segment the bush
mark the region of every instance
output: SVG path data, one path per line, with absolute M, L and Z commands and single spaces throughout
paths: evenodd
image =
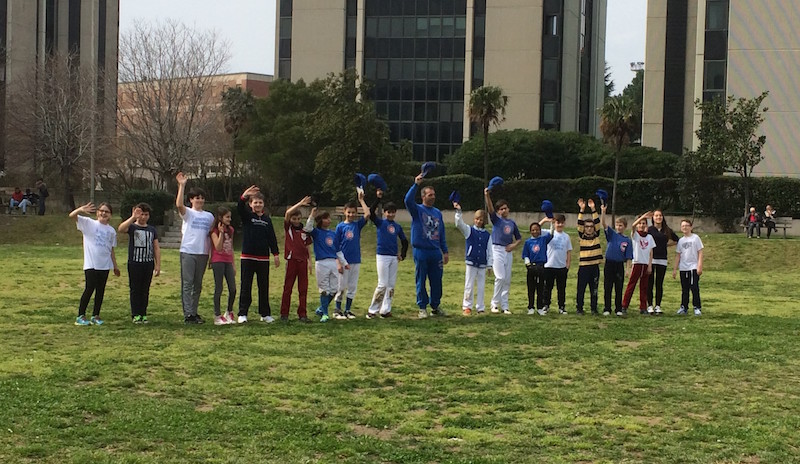
M 131 216 L 133 207 L 137 204 L 142 202 L 147 203 L 151 206 L 152 210 L 149 223 L 152 225 L 164 225 L 164 213 L 174 208 L 175 196 L 164 191 L 147 189 L 148 190 L 129 190 L 124 193 L 121 201 L 120 210 L 120 215 L 124 220 Z
M 664 152 L 651 147 L 636 146 L 624 148 L 620 154 L 620 162 L 619 179 L 657 179 L 671 177 L 675 175 L 680 156 L 669 152 Z M 582 159 L 583 171 L 581 175 L 607 177 L 613 179 L 615 164 L 615 152 L 608 147 L 601 151 L 588 153 Z

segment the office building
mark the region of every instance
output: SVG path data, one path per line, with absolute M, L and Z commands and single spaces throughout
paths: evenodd
M 500 86 L 509 98 L 507 117 L 501 128 L 550 129 L 598 135 L 599 120 L 596 109 L 602 105 L 604 94 L 604 64 L 606 0 L 278 0 L 276 69 L 278 78 L 310 81 L 352 67 L 373 86 L 369 98 L 375 102 L 378 113 L 387 120 L 393 143 L 404 139 L 412 141 L 415 158 L 421 160 L 440 160 L 469 138 L 470 128 L 467 113 L 470 91 L 483 85 Z
M 755 167 L 754 175 L 788 176 L 800 177 L 800 156 L 797 149 L 800 144 L 800 80 L 800 4 L 796 0 L 742 1 L 715 0 L 648 0 L 642 144 L 680 154 L 684 148 L 697 149 L 699 145 L 695 132 L 699 127 L 702 115 L 695 107 L 694 101 L 729 96 L 753 98 L 765 91 L 771 92 L 763 104 L 769 108 L 759 132 L 768 138 L 763 150 L 764 160 Z

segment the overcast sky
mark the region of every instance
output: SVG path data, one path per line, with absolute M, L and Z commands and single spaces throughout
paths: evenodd
M 172 18 L 203 29 L 214 29 L 230 44 L 231 58 L 227 71 L 273 74 L 276 0 L 139 0 L 121 0 L 120 27 L 122 35 L 136 20 L 151 21 L 167 18 Z M 611 66 L 612 78 L 616 84 L 615 93 L 619 93 L 631 80 L 635 74 L 630 71 L 630 62 L 644 61 L 646 0 L 608 0 L 608 10 L 606 48 L 606 61 Z

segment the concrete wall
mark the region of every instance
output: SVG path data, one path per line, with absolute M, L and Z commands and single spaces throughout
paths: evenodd
M 303 78 L 307 83 L 318 78 L 323 78 L 330 73 L 339 73 L 344 69 L 346 0 L 294 0 L 293 5 L 292 32 L 292 61 L 291 78 L 293 82 Z

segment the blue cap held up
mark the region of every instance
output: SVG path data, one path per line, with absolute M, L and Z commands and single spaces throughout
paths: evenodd
M 377 189 L 384 191 L 388 188 L 386 183 L 379 174 L 373 173 L 368 175 L 368 182 L 374 186 Z
M 361 173 L 356 173 L 354 176 L 354 182 L 357 188 L 359 188 L 363 189 L 367 182 L 367 180 L 365 176 Z
M 425 177 L 436 167 L 436 163 L 431 161 L 422 164 L 421 169 L 422 176 Z
M 455 191 L 452 191 L 449 197 L 450 202 L 453 203 L 460 203 L 461 198 L 460 194 L 457 190 L 453 190 Z
M 553 204 L 548 200 L 543 200 L 541 207 L 541 210 L 545 213 L 546 217 L 551 218 L 553 218 Z
M 498 176 L 494 176 L 489 182 L 488 188 L 491 192 L 493 190 L 497 187 L 502 186 L 504 181 L 503 178 L 502 178 Z
M 595 193 L 600 200 L 602 204 L 606 204 L 608 200 L 609 195 L 606 191 L 602 189 L 598 189 Z

